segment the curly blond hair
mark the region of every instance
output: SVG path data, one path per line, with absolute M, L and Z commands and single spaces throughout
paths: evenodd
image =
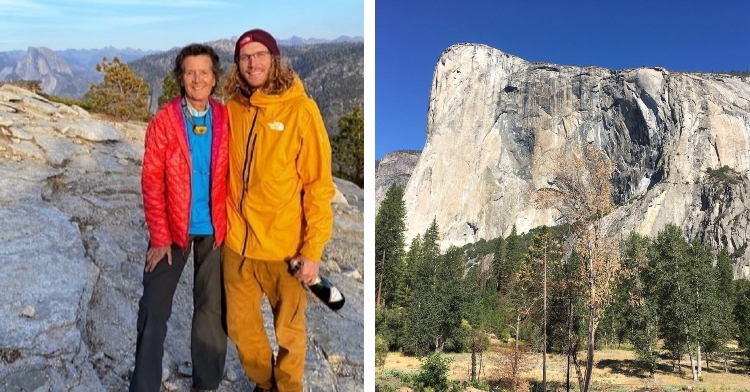
M 278 95 L 290 88 L 295 78 L 296 74 L 290 66 L 281 61 L 280 56 L 273 55 L 268 78 L 264 85 L 258 89 L 269 95 Z M 222 96 L 225 101 L 230 99 L 235 93 L 239 92 L 248 98 L 254 90 L 246 82 L 239 71 L 237 63 L 234 63 L 226 75 L 225 81 L 223 84 L 223 91 Z

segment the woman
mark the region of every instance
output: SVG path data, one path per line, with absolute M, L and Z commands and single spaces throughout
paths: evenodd
M 146 130 L 142 178 L 142 188 L 145 216 L 150 236 L 143 278 L 143 294 L 140 300 L 137 327 L 136 365 L 130 386 L 130 392 L 159 391 L 161 386 L 163 346 L 174 293 L 191 250 L 194 258 L 194 312 L 191 337 L 191 354 L 193 366 L 193 388 L 208 390 L 217 389 L 223 376 L 227 338 L 222 325 L 221 248 L 226 232 L 226 196 L 228 161 L 228 126 L 226 108 L 219 102 L 211 98 L 220 75 L 219 57 L 210 46 L 193 44 L 182 49 L 176 58 L 173 75 L 180 86 L 181 94 L 163 106 L 157 113 Z

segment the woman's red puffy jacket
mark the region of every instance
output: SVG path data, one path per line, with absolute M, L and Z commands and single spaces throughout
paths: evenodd
M 181 108 L 181 97 L 177 97 L 169 102 L 160 109 L 149 124 L 146 131 L 142 175 L 142 190 L 146 223 L 150 234 L 150 247 L 156 247 L 174 244 L 183 249 L 187 248 L 191 195 L 191 179 L 192 165 L 185 124 Z M 211 216 L 215 238 L 215 247 L 222 243 L 226 234 L 226 200 L 228 161 L 228 126 L 226 106 L 211 98 L 212 135 L 210 184 Z

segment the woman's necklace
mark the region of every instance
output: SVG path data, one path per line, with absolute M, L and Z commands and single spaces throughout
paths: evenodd
M 207 104 L 207 108 L 200 116 L 196 110 L 196 116 L 194 116 L 192 112 L 195 110 L 191 107 L 188 107 L 187 101 L 183 97 L 182 104 L 182 108 L 185 115 L 192 127 L 193 133 L 199 136 L 206 134 L 207 130 L 207 120 L 209 116 L 210 108 Z M 194 117 L 199 117 L 203 119 L 202 124 L 197 125 Z

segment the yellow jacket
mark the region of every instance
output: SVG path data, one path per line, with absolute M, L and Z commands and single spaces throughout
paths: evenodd
M 325 127 L 317 105 L 306 94 L 300 80 L 296 76 L 293 85 L 281 95 L 268 95 L 257 90 L 249 99 L 237 93 L 227 102 L 230 124 L 229 151 L 229 172 L 227 204 L 228 230 L 225 245 L 237 253 L 249 258 L 272 261 L 289 259 L 299 254 L 314 261 L 320 261 L 324 246 L 331 236 L 333 217 L 330 203 L 335 191 L 331 171 L 331 149 Z

